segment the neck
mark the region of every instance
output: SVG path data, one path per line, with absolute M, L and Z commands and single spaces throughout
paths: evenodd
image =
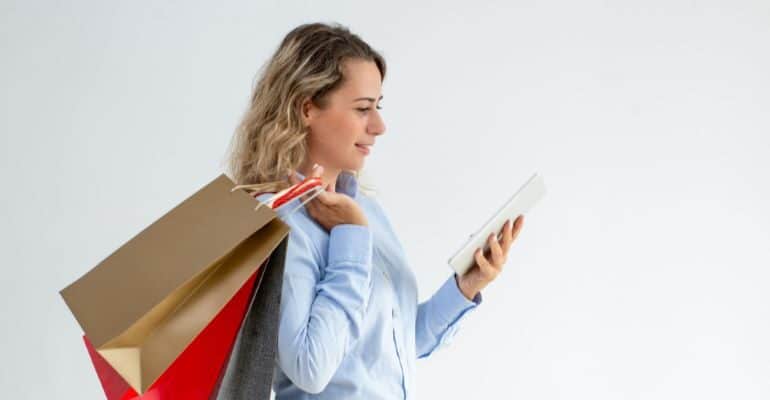
M 321 177 L 324 186 L 329 184 L 329 190 L 333 192 L 336 191 L 336 184 L 337 178 L 341 170 L 328 167 L 325 165 L 323 165 L 324 171 Z M 298 170 L 303 176 L 307 177 L 312 174 L 312 167 L 314 163 L 313 161 L 306 161 Z

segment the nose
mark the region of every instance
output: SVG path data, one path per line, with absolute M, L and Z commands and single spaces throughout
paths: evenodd
M 367 133 L 374 135 L 380 135 L 384 133 L 386 128 L 383 120 L 378 110 L 373 109 L 372 117 L 368 120 Z

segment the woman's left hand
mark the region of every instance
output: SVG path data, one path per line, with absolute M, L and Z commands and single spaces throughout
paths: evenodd
M 510 220 L 506 221 L 502 229 L 502 239 L 498 242 L 496 234 L 490 234 L 488 239 L 490 251 L 482 255 L 482 248 L 477 249 L 474 255 L 476 263 L 462 276 L 457 276 L 457 283 L 460 291 L 471 301 L 476 295 L 479 292 L 498 276 L 506 262 L 509 248 L 518 235 L 522 228 L 524 216 L 519 214 L 514 223 L 512 228 Z

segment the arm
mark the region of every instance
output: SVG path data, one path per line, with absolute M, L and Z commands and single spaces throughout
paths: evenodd
M 472 301 L 467 299 L 460 290 L 457 283 L 456 274 L 453 274 L 430 299 L 418 305 L 416 324 L 416 343 L 417 357 L 422 358 L 426 357 L 446 343 L 454 336 L 458 329 L 460 320 L 465 316 L 468 311 L 472 310 L 482 302 L 482 297 L 480 291 Z
M 455 334 L 459 327 L 459 321 L 467 312 L 473 309 L 482 302 L 482 296 L 479 290 L 473 300 L 469 300 L 461 291 L 458 282 L 457 275 L 453 273 L 430 299 L 418 305 L 415 327 L 416 353 L 418 358 L 423 358 L 428 356 L 443 344 L 447 344 Z M 372 199 L 370 203 L 374 205 L 382 219 L 387 225 L 390 231 L 395 232 L 377 199 Z M 403 247 L 394 232 L 394 238 L 403 253 Z
M 305 233 L 293 226 L 290 231 L 286 256 L 280 315 L 278 347 L 278 364 L 296 386 L 306 392 L 319 393 L 324 389 L 338 368 L 351 342 L 360 335 L 364 310 L 369 298 L 372 251 L 372 236 L 368 226 L 341 224 L 333 227 L 330 232 L 328 250 L 328 265 L 320 267 L 313 256 L 313 245 Z

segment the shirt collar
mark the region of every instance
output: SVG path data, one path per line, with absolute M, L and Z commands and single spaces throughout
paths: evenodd
M 342 170 L 338 175 L 335 185 L 335 191 L 339 193 L 340 192 L 346 194 L 354 199 L 356 197 L 358 190 L 358 182 L 353 172 Z M 305 179 L 305 176 L 298 171 L 296 171 L 296 175 L 301 179 Z

